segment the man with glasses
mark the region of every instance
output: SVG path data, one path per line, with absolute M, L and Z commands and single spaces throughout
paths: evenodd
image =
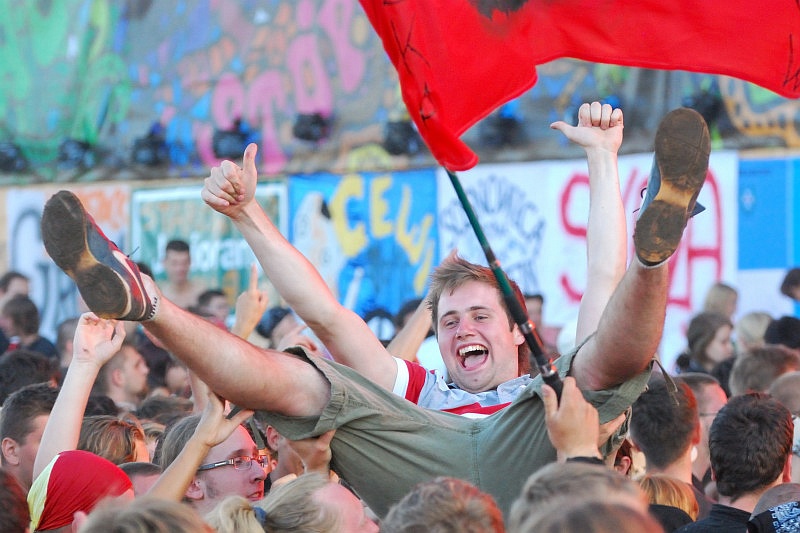
M 261 455 L 253 439 L 244 427 L 239 425 L 227 439 L 210 449 L 201 463 L 184 495 L 184 501 L 190 504 L 202 516 L 209 512 L 224 498 L 231 495 L 239 495 L 253 502 L 261 500 L 264 494 L 264 483 L 267 473 L 265 467 L 268 457 Z M 200 415 L 193 415 L 183 419 L 169 429 L 165 436 L 159 465 L 165 470 L 174 461 L 190 440 L 200 421 Z

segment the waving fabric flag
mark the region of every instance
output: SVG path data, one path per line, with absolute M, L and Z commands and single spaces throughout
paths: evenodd
M 462 133 L 501 104 L 531 88 L 537 80 L 536 65 L 558 58 L 565 57 L 626 66 L 723 74 L 749 81 L 788 97 L 800 97 L 800 0 L 537 0 L 360 0 L 399 75 L 404 101 L 421 134 L 439 163 L 451 170 L 465 170 L 477 164 L 477 156 L 458 138 Z

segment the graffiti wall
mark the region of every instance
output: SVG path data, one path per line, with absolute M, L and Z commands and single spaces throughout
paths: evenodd
M 436 183 L 434 170 L 375 174 L 369 173 L 338 175 L 324 174 L 293 177 L 290 182 L 291 241 L 318 269 L 329 286 L 340 301 L 363 317 L 379 314 L 393 315 L 405 301 L 424 296 L 429 274 L 439 259 L 436 243 Z
M 545 323 L 561 326 L 574 320 L 581 297 L 586 289 L 586 233 L 589 204 L 589 184 L 585 160 L 499 165 L 481 165 L 460 175 L 460 179 L 490 245 L 507 274 L 518 282 L 523 292 L 542 293 L 545 297 Z M 737 155 L 733 152 L 717 152 L 712 155 L 709 176 L 698 200 L 707 210 L 691 221 L 679 248 L 670 261 L 670 283 L 668 313 L 662 355 L 668 363 L 682 347 L 684 327 L 693 313 L 699 310 L 706 291 L 716 280 L 728 280 L 735 285 L 737 273 Z M 439 237 L 440 255 L 456 247 L 466 259 L 486 264 L 484 254 L 445 172 L 439 172 Z M 649 154 L 620 157 L 620 190 L 627 221 L 626 228 L 630 244 L 636 215 L 653 161 Z M 631 244 L 628 250 L 628 261 L 635 255 Z M 602 227 L 599 231 L 614 231 Z
M 390 156 L 382 146 L 386 121 L 402 119 L 405 113 L 392 67 L 357 0 L 248 0 L 230 3 L 217 0 L 176 0 L 171 2 L 90 0 L 65 0 L 57 2 L 20 2 L 0 0 L 5 15 L 0 25 L 0 140 L 16 143 L 29 165 L 26 171 L 14 172 L 7 151 L 0 152 L 0 179 L 6 183 L 204 175 L 217 160 L 213 147 L 214 132 L 232 129 L 240 118 L 243 137 L 260 143 L 259 165 L 263 173 L 275 174 L 421 168 L 434 165 L 427 153 Z M 508 140 L 487 120 L 464 134 L 485 163 L 580 157 L 581 153 L 548 130 L 553 119 L 573 120 L 580 102 L 601 99 L 623 107 L 629 132 L 624 150 L 630 153 L 648 152 L 655 127 L 666 109 L 689 104 L 701 110 L 709 121 L 718 148 L 800 146 L 800 104 L 750 84 L 721 76 L 625 68 L 563 59 L 540 66 L 538 85 L 501 110 L 504 117 L 517 121 L 519 134 Z M 169 161 L 152 169 L 131 160 L 135 142 L 152 130 L 163 138 Z M 331 119 L 330 135 L 318 142 L 299 141 L 291 131 L 298 115 L 317 112 Z M 84 147 L 61 149 L 66 139 L 88 143 Z

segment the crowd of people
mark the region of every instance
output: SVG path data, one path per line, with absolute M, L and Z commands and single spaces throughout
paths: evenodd
M 39 335 L 38 312 L 27 295 L 29 279 L 14 271 L 0 278 L 0 436 L 0 532 L 46 531 L 387 532 L 609 532 L 800 531 L 800 493 L 790 479 L 800 465 L 792 418 L 800 412 L 798 319 L 751 312 L 734 323 L 736 289 L 720 282 L 710 289 L 704 308 L 687 327 L 687 350 L 673 370 L 660 367 L 657 356 L 667 304 L 670 260 L 692 215 L 707 172 L 710 142 L 703 117 L 687 108 L 673 111 L 662 120 L 655 141 L 655 162 L 634 233 L 635 257 L 629 261 L 616 161 L 624 124 L 621 110 L 596 102 L 581 106 L 576 127 L 559 121 L 551 126 L 586 151 L 590 188 L 587 234 L 587 283 L 569 349 L 542 346 L 562 381 L 555 389 L 538 377 L 524 330 L 541 324 L 543 297 L 513 290 L 532 318 L 526 325 L 513 321 L 493 270 L 451 254 L 434 270 L 426 299 L 411 302 L 398 313 L 396 337 L 383 343 L 363 320 L 336 299 L 312 264 L 282 236 L 253 198 L 257 181 L 255 144 L 247 147 L 241 167 L 228 160 L 212 169 L 201 194 L 208 206 L 233 220 L 283 301 L 271 308 L 253 267 L 247 289 L 237 297 L 232 315 L 227 293 L 190 280 L 191 252 L 185 241 L 170 241 L 163 256 L 167 280 L 155 283 L 146 265 L 134 263 L 109 241 L 74 194 L 63 190 L 48 200 L 43 212 L 42 235 L 49 257 L 76 282 L 86 312 L 60 325 L 55 345 Z

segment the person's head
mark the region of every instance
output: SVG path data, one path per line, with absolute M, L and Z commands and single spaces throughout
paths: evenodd
M 209 289 L 200 294 L 198 297 L 197 307 L 202 313 L 206 313 L 212 317 L 224 323 L 227 319 L 230 312 L 230 307 L 227 296 L 222 290 L 216 289 Z
M 68 367 L 71 361 L 73 353 L 73 340 L 80 318 L 78 317 L 72 317 L 61 322 L 57 328 L 56 347 L 58 351 L 60 360 L 60 366 L 64 368 Z
M 136 461 L 132 462 L 122 463 L 118 465 L 123 472 L 127 475 L 131 482 L 133 487 L 134 495 L 138 497 L 145 495 L 162 474 L 162 469 L 154 463 L 142 461 Z
M 59 369 L 50 359 L 36 352 L 24 349 L 18 349 L 6 353 L 0 356 L 0 405 L 1 407 L 9 395 L 25 386 L 38 383 L 47 383 L 54 386 L 58 383 Z
M 605 502 L 601 500 L 577 500 L 565 498 L 558 507 L 551 507 L 535 511 L 524 522 L 513 528 L 509 528 L 509 533 L 557 533 L 570 532 L 593 533 L 659 533 L 664 531 L 658 521 L 645 511 L 616 502 Z
M 734 329 L 734 334 L 736 341 L 737 352 L 742 353 L 747 351 L 764 345 L 764 335 L 768 326 L 772 320 L 772 316 L 767 312 L 753 312 L 745 313 L 736 323 Z
M 275 467 L 269 472 L 270 477 L 273 481 L 290 474 L 301 475 L 305 470 L 302 459 L 298 453 L 291 447 L 291 441 L 282 435 L 272 425 L 267 425 L 265 433 L 266 437 L 266 443 L 270 450 L 275 461 Z
M 124 506 L 117 503 L 102 503 L 91 513 L 80 528 L 80 533 L 105 533 L 109 532 L 142 533 L 214 533 L 213 529 L 200 518 L 192 509 L 181 503 L 148 497 L 136 499 Z
M 393 317 L 393 323 L 395 327 L 395 331 L 400 331 L 405 326 L 407 322 L 413 315 L 423 301 L 421 298 L 414 298 L 403 303 Z
M 269 339 L 273 348 L 278 344 L 282 337 L 288 333 L 292 328 L 296 326 L 297 322 L 290 308 L 284 307 L 272 307 L 266 311 L 256 327 L 256 331 L 265 338 Z
M 90 416 L 84 418 L 80 432 L 77 449 L 89 451 L 118 465 L 122 463 L 150 460 L 143 430 L 140 426 L 129 421 L 110 416 Z
M 703 311 L 708 312 L 716 312 L 730 319 L 735 313 L 737 307 L 738 297 L 738 293 L 735 288 L 727 284 L 720 282 L 715 282 L 709 289 L 706 295 L 703 307 Z
M 211 449 L 203 460 L 190 485 L 185 494 L 185 499 L 202 514 L 207 513 L 225 497 L 231 495 L 239 495 L 254 503 L 263 497 L 266 473 L 262 465 L 262 461 L 255 443 L 245 428 L 240 425 L 226 440 Z M 161 450 L 160 465 L 165 470 L 173 462 L 195 431 L 200 419 L 198 414 L 183 419 L 167 430 Z
M 784 483 L 769 489 L 760 497 L 753 510 L 748 525 L 748 531 L 756 533 L 798 531 L 798 516 L 800 516 L 800 483 Z
M 543 315 L 544 295 L 537 293 L 535 294 L 525 294 L 524 299 L 527 310 L 528 317 L 533 323 L 537 327 L 542 325 Z
M 677 390 L 671 391 L 666 381 L 660 376 L 651 379 L 647 388 L 633 404 L 630 425 L 630 437 L 634 445 L 642 451 L 646 459 L 648 472 L 663 470 L 685 457 L 693 445 L 699 441 L 700 435 L 697 404 L 691 389 L 684 383 L 676 380 Z
M 37 307 L 31 299 L 24 295 L 16 295 L 5 303 L 0 313 L 0 326 L 8 336 L 27 336 L 37 334 L 40 326 L 40 317 Z
M 800 371 L 792 371 L 781 375 L 773 381 L 767 392 L 772 396 L 779 401 L 795 416 L 800 415 Z
M 729 384 L 732 395 L 739 395 L 748 392 L 766 392 L 772 384 L 780 375 L 790 372 L 800 370 L 800 353 L 780 345 L 767 345 L 760 348 L 753 349 L 748 353 L 736 358 L 729 379 Z
M 718 313 L 704 312 L 693 317 L 689 324 L 687 331 L 687 340 L 690 358 L 703 368 L 709 371 L 717 364 L 730 358 L 733 353 L 733 347 L 731 342 L 732 324 L 727 317 Z
M 165 249 L 165 253 L 163 261 L 163 266 L 168 280 L 172 283 L 183 283 L 187 281 L 191 265 L 191 261 L 189 244 L 185 240 L 175 239 L 168 242 Z
M 68 450 L 60 453 L 48 464 L 34 481 L 28 495 L 32 530 L 47 531 L 68 526 L 73 523 L 76 513 L 90 513 L 98 503 L 108 498 L 116 499 L 113 505 L 119 505 L 120 501 L 129 501 L 133 499 L 132 485 L 126 475 L 114 464 L 92 453 L 79 450 Z
M 18 295 L 29 296 L 29 278 L 21 273 L 16 271 L 8 271 L 0 277 L 0 297 L 12 297 Z
M 733 502 L 745 495 L 758 494 L 778 483 L 789 480 L 790 465 L 789 461 L 792 445 L 794 428 L 791 414 L 780 402 L 762 393 L 751 393 L 733 397 L 720 410 L 710 428 L 709 442 L 711 466 L 719 494 Z
M 783 280 L 779 291 L 784 295 L 795 300 L 800 301 L 800 268 L 793 268 L 788 270 Z
M 26 532 L 30 521 L 30 516 L 25 491 L 19 483 L 15 476 L 8 472 L 4 469 L 0 467 L 0 524 L 2 524 L 0 531 L 18 533 Z
M 309 531 L 322 531 L 330 533 L 377 533 L 380 529 L 366 514 L 362 502 L 340 484 L 330 481 L 327 477 L 317 473 L 306 473 L 271 490 L 267 497 L 257 504 L 265 513 L 263 525 L 265 531 L 271 533 L 297 533 Z
M 261 524 L 257 516 L 257 512 L 249 501 L 243 497 L 234 495 L 235 496 L 229 496 L 217 504 L 210 512 L 205 515 L 205 520 L 212 528 L 217 533 L 263 533 L 264 529 Z
M 800 319 L 792 316 L 784 316 L 771 321 L 764 333 L 764 342 L 770 344 L 780 344 L 793 349 L 800 349 Z
M 633 465 L 633 450 L 630 438 L 626 437 L 622 442 L 616 453 L 613 466 L 614 470 L 624 476 L 629 477 L 631 474 L 631 468 Z
M 413 533 L 419 531 L 438 533 L 457 531 L 464 533 L 504 533 L 504 527 L 502 513 L 491 496 L 464 480 L 446 477 L 439 477 L 430 481 L 419 484 L 398 502 L 391 507 L 381 526 L 381 533 Z
M 33 466 L 45 426 L 58 394 L 57 390 L 44 383 L 22 388 L 8 397 L 0 414 L 0 439 L 2 466 L 16 477 L 22 487 L 27 491 L 32 483 Z
M 149 420 L 168 426 L 193 413 L 193 402 L 187 398 L 172 396 L 150 396 L 143 401 L 139 406 L 136 412 L 137 417 L 143 420 Z
M 132 345 L 124 344 L 120 350 L 103 366 L 98 374 L 93 391 L 94 393 L 108 396 L 118 404 L 129 404 L 138 405 L 146 395 L 148 389 L 147 380 L 149 370 L 143 357 Z
M 605 466 L 573 462 L 568 462 L 564 464 L 552 463 L 542 468 L 530 476 L 524 485 L 520 495 L 511 507 L 507 525 L 510 531 L 522 531 L 521 526 L 539 509 L 554 506 L 569 499 L 582 499 L 599 501 L 616 502 L 637 509 L 642 512 L 647 512 L 647 498 L 636 482 Z
M 670 476 L 663 474 L 646 474 L 637 480 L 640 486 L 648 497 L 649 503 L 677 507 L 685 512 L 694 520 L 696 520 L 699 512 L 699 505 L 689 484 Z
M 528 346 L 505 305 L 497 280 L 489 268 L 470 263 L 457 256 L 438 266 L 432 275 L 428 297 L 434 328 L 442 357 L 451 379 L 460 387 L 469 392 L 483 392 L 529 371 Z M 510 281 L 520 305 L 524 305 L 524 300 L 518 286 Z

